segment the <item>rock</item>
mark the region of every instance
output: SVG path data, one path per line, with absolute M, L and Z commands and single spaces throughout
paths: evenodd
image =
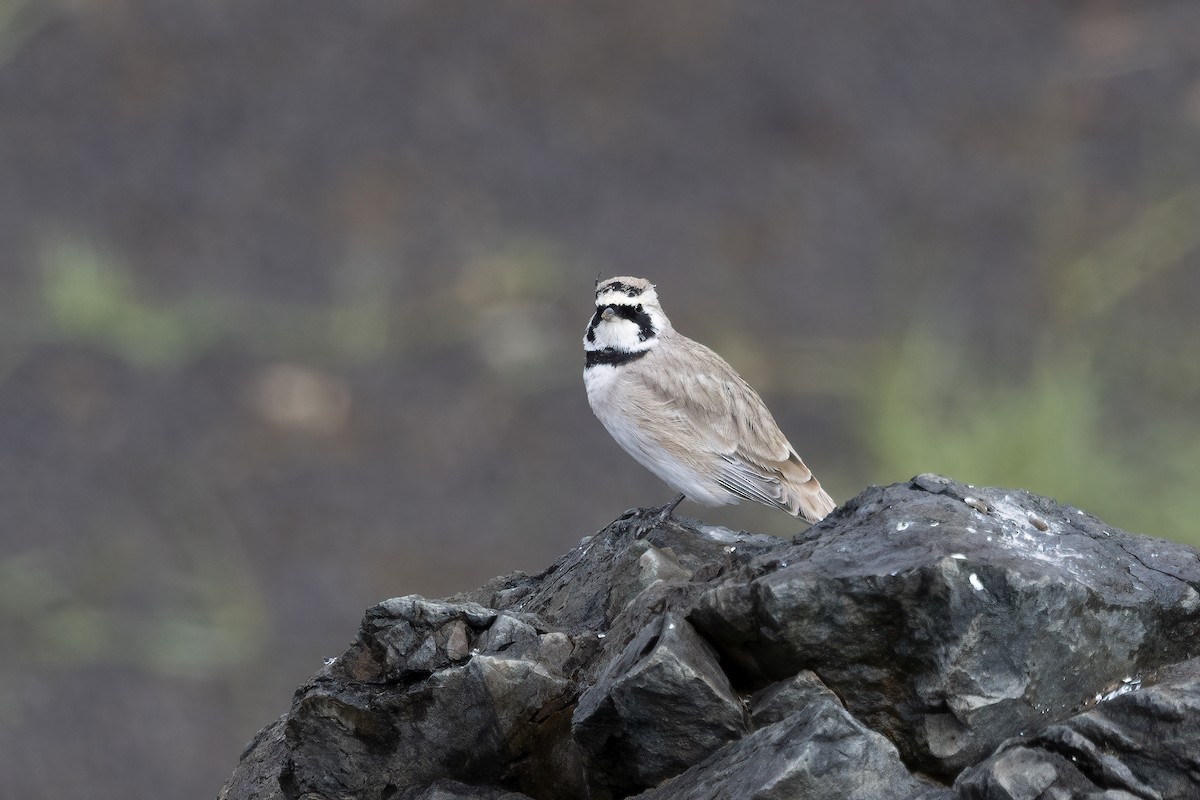
M 493 788 L 472 786 L 451 780 L 439 780 L 428 786 L 410 788 L 391 798 L 391 800 L 530 800 L 526 795 Z
M 287 757 L 284 730 L 287 719 L 286 715 L 261 730 L 244 749 L 241 755 L 238 769 L 218 794 L 217 800 L 229 800 L 233 798 L 256 798 L 260 800 L 281 800 L 284 796 L 280 782 L 280 771 Z
M 582 696 L 573 716 L 572 734 L 584 753 L 588 776 L 619 794 L 657 784 L 696 763 L 727 742 L 739 739 L 748 732 L 742 705 L 719 666 L 715 650 L 697 635 L 689 623 L 674 613 L 667 613 L 645 627 Z
M 831 698 L 836 699 L 815 673 L 806 670 L 798 673 L 791 678 L 772 685 L 754 694 L 750 700 L 750 712 L 751 720 L 755 728 L 761 728 L 775 723 L 816 701 Z
M 1191 548 L 1118 531 L 1081 512 L 1023 492 L 969 487 L 925 474 L 907 483 L 869 489 L 823 522 L 789 540 L 739 533 L 678 520 L 657 524 L 651 512 L 630 511 L 537 575 L 516 573 L 444 601 L 402 596 L 368 610 L 352 647 L 299 688 L 289 713 L 252 741 L 220 798 L 432 800 L 446 798 L 613 798 L 794 797 L 1008 800 L 1018 798 L 1112 800 L 1200 797 L 1199 668 L 1189 658 L 1200 653 L 1200 560 Z
M 755 719 L 762 722 L 781 717 L 719 751 L 662 786 L 637 796 L 641 800 L 792 800 L 905 800 L 947 798 L 952 794 L 916 780 L 903 765 L 895 747 L 882 736 L 868 729 L 848 714 L 833 694 L 809 672 L 755 696 Z
M 1107 683 L 1184 659 L 1200 648 L 1200 560 L 1190 547 L 1115 531 L 1082 512 L 1021 492 L 970 488 L 933 476 L 919 476 L 912 484 L 869 489 L 808 533 L 751 561 L 741 577 L 733 577 L 706 591 L 690 619 L 739 673 L 734 683 L 776 680 L 808 668 L 817 672 L 857 718 L 895 742 L 909 765 L 947 779 L 987 756 L 1005 739 L 1070 716 Z
M 1153 675 L 1154 686 L 1140 687 L 1143 679 L 1127 680 L 1106 695 L 1100 695 L 1094 708 L 1058 724 L 1050 725 L 1027 737 L 1010 740 L 985 762 L 964 772 L 955 785 L 963 800 L 1034 800 L 1039 797 L 1134 798 L 1141 800 L 1177 800 L 1200 797 L 1200 659 L 1193 659 Z
M 573 650 L 569 637 L 533 627 L 519 616 L 469 603 L 440 603 L 407 596 L 369 609 L 353 646 L 300 690 L 286 727 L 289 756 L 281 780 L 288 797 L 388 796 L 389 788 L 419 786 L 447 777 L 477 785 L 508 784 L 518 787 L 553 782 L 562 798 L 572 796 L 580 789 L 581 768 L 570 735 L 570 717 L 575 701 L 574 685 L 560 671 Z

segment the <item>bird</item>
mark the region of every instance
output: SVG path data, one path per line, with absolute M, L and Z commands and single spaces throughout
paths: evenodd
M 595 310 L 584 333 L 585 366 L 583 375 L 589 406 L 614 440 L 630 455 L 679 494 L 657 512 L 659 521 L 665 521 L 685 498 L 712 508 L 749 499 L 816 523 L 837 507 L 786 437 L 757 393 L 723 358 L 709 348 L 677 332 L 661 307 L 655 285 L 643 278 L 625 276 L 596 281 Z

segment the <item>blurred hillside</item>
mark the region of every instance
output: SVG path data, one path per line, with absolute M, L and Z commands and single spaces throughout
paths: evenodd
M 621 452 L 590 414 L 581 385 L 581 340 L 597 272 L 651 278 L 677 328 L 723 353 L 766 398 L 783 428 L 837 500 L 926 470 L 1053 495 L 1122 527 L 1200 544 L 1200 317 L 1200 4 L 1186 0 L 1111 2 L 610 3 L 591 8 L 539 0 L 512 3 L 120 0 L 0 0 L 0 631 L 8 645 L 0 667 L 0 793 L 7 797 L 146 798 L 213 795 L 255 730 L 286 709 L 292 687 L 344 646 L 364 607 L 395 594 L 445 595 L 514 569 L 533 571 L 631 506 L 665 503 L 671 492 Z M 764 509 L 682 509 L 712 522 L 788 535 L 798 524 Z

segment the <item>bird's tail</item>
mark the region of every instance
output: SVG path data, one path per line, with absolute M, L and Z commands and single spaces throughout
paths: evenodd
M 817 479 L 794 452 L 786 465 L 791 468 L 786 473 L 788 478 L 786 498 L 788 511 L 795 516 L 800 516 L 812 524 L 821 520 L 838 506 L 823 489 Z
M 835 502 L 821 487 L 817 479 L 813 477 L 793 494 L 796 510 L 791 513 L 801 516 L 810 523 L 817 523 L 837 507 Z

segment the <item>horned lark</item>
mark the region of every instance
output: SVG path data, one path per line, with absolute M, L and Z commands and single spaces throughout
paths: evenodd
M 661 510 L 665 519 L 685 497 L 704 505 L 718 506 L 750 499 L 816 523 L 836 507 L 789 442 L 758 395 L 725 360 L 708 348 L 676 332 L 660 306 L 654 285 L 642 278 L 615 277 L 596 284 L 596 310 L 586 329 L 584 380 L 590 405 L 598 418 L 623 450 L 681 494 Z

